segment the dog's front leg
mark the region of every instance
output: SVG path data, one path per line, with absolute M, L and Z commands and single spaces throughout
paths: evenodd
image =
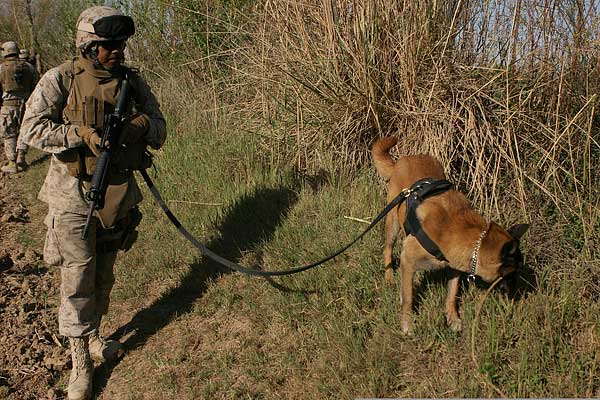
M 460 275 L 454 272 L 452 277 L 448 283 L 448 294 L 446 300 L 446 311 L 447 325 L 454 331 L 459 333 L 462 329 L 462 322 L 459 316 L 457 309 L 457 298 L 459 290 L 460 284 Z

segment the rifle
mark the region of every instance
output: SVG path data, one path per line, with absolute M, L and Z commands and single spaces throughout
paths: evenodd
M 121 85 L 120 93 L 113 112 L 105 116 L 104 124 L 100 144 L 100 154 L 91 179 L 90 188 L 85 194 L 85 199 L 89 202 L 89 206 L 86 223 L 82 235 L 83 240 L 87 240 L 89 227 L 94 211 L 103 208 L 105 203 L 105 197 L 108 186 L 108 172 L 112 156 L 116 148 L 118 148 L 118 140 L 124 124 L 124 118 L 126 111 L 129 86 L 127 73 L 124 78 Z

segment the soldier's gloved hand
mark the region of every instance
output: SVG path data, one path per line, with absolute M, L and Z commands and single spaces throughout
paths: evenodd
M 77 132 L 78 134 L 91 151 L 92 151 L 97 158 L 100 154 L 100 150 L 99 146 L 100 146 L 101 139 L 94 129 L 86 126 L 80 126 Z
M 146 114 L 140 113 L 136 113 L 127 119 L 125 125 L 121 134 L 121 142 L 125 144 L 133 144 L 140 143 L 147 133 L 149 129 L 150 125 L 150 118 Z

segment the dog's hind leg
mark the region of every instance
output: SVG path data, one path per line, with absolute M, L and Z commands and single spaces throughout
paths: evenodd
M 384 252 L 385 281 L 390 284 L 393 280 L 393 249 L 397 239 L 400 227 L 397 210 L 395 209 L 387 214 L 385 224 L 385 236 L 386 240 Z
M 446 317 L 448 326 L 455 332 L 460 332 L 462 329 L 462 322 L 459 316 L 457 309 L 457 298 L 459 290 L 460 284 L 460 276 L 458 273 L 454 273 L 452 277 L 448 283 L 448 294 L 446 300 Z
M 414 324 L 412 316 L 413 296 L 413 281 L 416 268 L 415 261 L 417 258 L 417 251 L 415 251 L 418 244 L 415 245 L 416 240 L 413 236 L 409 236 L 404 239 L 400 260 L 401 280 L 402 278 L 401 289 L 402 300 L 401 317 L 401 329 L 404 334 L 412 334 Z

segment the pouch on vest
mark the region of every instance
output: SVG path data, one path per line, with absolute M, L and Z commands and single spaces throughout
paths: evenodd
M 97 160 L 94 156 L 93 152 L 87 147 L 78 147 L 80 148 L 75 148 L 64 151 L 55 155 L 57 159 L 66 165 L 69 175 L 84 180 L 89 181 L 93 173 Z
M 116 221 L 119 216 L 120 206 L 126 195 L 128 190 L 129 184 L 128 180 L 126 180 L 119 184 L 109 184 L 106 191 L 105 199 L 105 203 L 103 208 L 94 212 L 94 214 L 99 220 L 103 229 L 109 229 L 114 227 Z M 83 182 L 83 187 L 85 191 L 89 190 L 89 182 Z

